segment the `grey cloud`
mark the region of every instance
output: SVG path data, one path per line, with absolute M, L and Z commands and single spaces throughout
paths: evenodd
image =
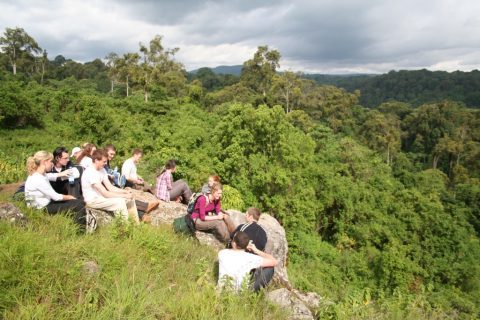
M 405 0 L 401 1 L 389 0 L 347 0 L 343 1 L 323 0 L 281 0 L 251 1 L 239 0 L 225 1 L 217 0 L 203 1 L 193 0 L 161 1 L 147 0 L 133 1 L 121 0 L 92 2 L 86 0 L 88 6 L 98 5 L 101 11 L 116 13 L 150 28 L 131 33 L 129 37 L 138 37 L 135 41 L 118 34 L 104 40 L 88 40 L 88 35 L 74 36 L 78 30 L 74 28 L 63 40 L 49 38 L 48 31 L 37 33 L 42 38 L 37 40 L 51 52 L 57 51 L 68 57 L 84 61 L 102 57 L 110 51 L 121 53 L 137 50 L 138 41 L 146 41 L 145 37 L 153 38 L 155 31 L 163 36 L 168 47 L 179 46 L 183 57 L 189 57 L 182 47 L 199 46 L 207 48 L 227 44 L 254 48 L 260 45 L 268 45 L 281 51 L 283 61 L 306 68 L 329 70 L 348 68 L 355 69 L 368 68 L 375 70 L 386 68 L 421 68 L 458 60 L 459 65 L 476 65 L 480 59 L 480 38 L 478 34 L 480 19 L 476 14 L 480 9 L 480 3 L 474 0 L 467 0 L 457 3 L 447 0 Z M 37 6 L 57 8 L 62 2 L 16 0 L 1 0 L 11 6 L 17 6 L 19 12 L 26 12 Z M 32 15 L 27 21 L 33 25 L 36 20 Z M 244 61 L 231 61 L 231 64 L 239 64 Z M 92 35 L 97 30 L 89 30 Z M 190 61 L 180 61 L 187 65 Z

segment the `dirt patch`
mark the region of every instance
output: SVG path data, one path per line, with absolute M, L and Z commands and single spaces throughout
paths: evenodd
M 19 182 L 17 183 L 16 183 L 0 185 L 0 195 L 11 197 L 18 189 L 24 182 Z

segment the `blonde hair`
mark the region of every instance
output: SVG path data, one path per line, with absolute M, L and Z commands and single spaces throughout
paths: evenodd
M 29 175 L 33 174 L 38 168 L 40 166 L 41 162 L 42 161 L 46 160 L 53 159 L 53 154 L 49 152 L 43 150 L 37 152 L 32 156 L 27 159 L 27 171 Z

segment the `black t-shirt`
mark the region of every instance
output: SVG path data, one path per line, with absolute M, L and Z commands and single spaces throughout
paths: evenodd
M 248 223 L 239 225 L 235 231 L 235 232 L 240 231 L 242 231 L 246 233 L 253 242 L 258 249 L 262 251 L 264 251 L 266 246 L 267 240 L 267 235 L 265 231 L 258 223 L 254 222 L 250 222 Z

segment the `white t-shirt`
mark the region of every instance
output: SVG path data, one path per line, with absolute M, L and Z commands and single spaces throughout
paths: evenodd
M 84 157 L 83 157 L 79 164 L 81 166 L 84 168 L 87 168 L 91 166 L 93 162 L 92 158 L 91 158 L 87 156 L 86 156 Z
M 122 168 L 122 175 L 124 175 L 128 180 L 137 179 L 138 179 L 137 172 L 137 168 L 132 158 L 129 158 L 123 163 Z
M 81 180 L 82 190 L 84 199 L 87 203 L 97 198 L 103 198 L 103 195 L 99 192 L 92 186 L 95 184 L 100 183 L 107 177 L 106 172 L 102 167 L 99 171 L 93 166 L 88 166 L 83 173 Z
M 52 187 L 46 175 L 43 175 L 37 172 L 35 172 L 27 178 L 25 185 L 25 198 L 27 205 L 35 208 L 40 209 L 48 205 L 52 201 L 63 201 L 63 195 L 57 193 Z
M 219 265 L 219 270 L 218 287 L 223 288 L 230 280 L 234 290 L 238 291 L 242 286 L 243 281 L 247 278 L 250 270 L 260 267 L 263 260 L 263 258 L 257 255 L 243 251 L 230 249 L 223 249 L 218 253 Z

